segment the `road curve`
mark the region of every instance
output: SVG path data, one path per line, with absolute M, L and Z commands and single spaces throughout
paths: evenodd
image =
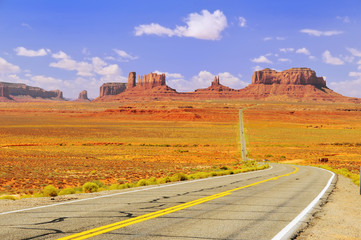
M 71 202 L 64 204 L 8 213 L 0 213 L 0 239 L 85 239 L 89 238 L 94 239 L 272 239 L 294 219 L 317 197 L 327 184 L 332 174 L 324 170 L 312 167 L 272 164 L 272 169 L 248 173 L 176 183 L 158 186 L 150 186 L 139 189 L 128 190 L 106 197 Z

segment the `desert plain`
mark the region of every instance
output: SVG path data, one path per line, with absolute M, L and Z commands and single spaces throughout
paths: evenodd
M 312 102 L 281 102 L 242 100 L 231 100 L 158 100 L 115 102 L 44 102 L 0 103 L 0 194 L 31 195 L 41 191 L 45 186 L 52 185 L 59 189 L 78 188 L 88 181 L 99 181 L 105 185 L 135 182 L 141 179 L 160 178 L 181 172 L 187 174 L 227 167 L 237 167 L 241 161 L 239 138 L 239 110 L 244 109 L 244 121 L 248 158 L 258 161 L 268 160 L 277 162 L 310 165 L 327 165 L 335 169 L 342 169 L 351 173 L 359 174 L 361 163 L 361 108 L 358 104 L 348 103 Z M 327 158 L 328 162 L 320 162 L 319 158 Z

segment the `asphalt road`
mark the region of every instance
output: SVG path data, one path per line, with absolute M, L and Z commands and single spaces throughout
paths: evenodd
M 204 179 L 196 181 L 189 181 L 157 186 L 150 186 L 130 190 L 120 191 L 118 195 L 64 204 L 0 215 L 0 239 L 59 239 L 96 228 L 93 232 L 84 233 L 82 238 L 73 237 L 68 239 L 121 239 L 271 239 L 296 217 L 325 187 L 331 176 L 329 172 L 320 169 L 309 167 L 298 167 L 298 172 L 293 166 L 273 164 L 272 169 L 268 170 Z M 99 228 L 110 224 L 114 225 Z

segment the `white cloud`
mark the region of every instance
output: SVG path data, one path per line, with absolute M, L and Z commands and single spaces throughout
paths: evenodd
M 335 57 L 332 56 L 330 52 L 331 51 L 326 50 L 322 55 L 322 58 L 325 63 L 333 65 L 343 65 L 344 63 L 344 61 L 339 58 Z
M 281 58 L 279 59 L 278 60 L 278 61 L 283 62 L 291 62 L 291 60 L 286 58 Z
M 361 57 L 361 51 L 358 50 L 354 48 L 346 48 L 353 56 L 357 57 Z
M 46 77 L 42 75 L 36 75 L 38 76 L 34 76 L 30 79 L 38 83 L 43 84 L 57 84 L 62 83 L 62 80 L 51 77 Z
M 219 76 L 221 84 L 232 88 L 239 89 L 244 87 L 249 84 L 239 79 L 243 76 L 241 75 L 235 76 L 228 72 L 218 73 L 217 75 L 210 72 L 203 70 L 205 71 L 200 71 L 197 75 L 193 76 L 190 80 L 186 80 L 182 74 L 178 73 L 169 73 L 167 72 L 153 71 L 158 74 L 165 73 L 167 81 L 167 85 L 175 89 L 179 92 L 190 92 L 202 88 L 206 88 L 210 86 L 212 81 L 213 81 L 215 76 Z
M 336 19 L 341 21 L 345 23 L 350 23 L 350 18 L 347 16 L 337 16 Z
M 361 72 L 350 72 L 349 75 L 350 77 L 354 77 L 357 79 L 344 81 L 338 82 L 333 82 L 329 83 L 333 90 L 347 96 L 352 97 L 357 97 L 361 98 L 361 91 L 358 90 L 361 88 Z
M 48 52 L 47 50 L 43 48 L 38 50 L 29 50 L 23 47 L 18 47 L 14 49 L 14 50 L 18 56 L 36 57 L 42 56 L 46 56 Z
M 275 40 L 282 41 L 286 39 L 287 38 L 283 37 L 278 37 L 280 36 L 276 37 L 266 37 L 262 39 L 265 41 Z
M 309 50 L 305 48 L 299 48 L 301 49 L 297 49 L 296 52 L 297 53 L 301 54 L 310 55 L 311 54 Z
M 135 60 L 139 58 L 137 56 L 133 56 L 122 50 L 117 49 L 113 49 L 115 53 L 119 56 L 121 60 L 126 61 L 131 60 Z
M 242 27 L 246 27 L 246 19 L 244 17 L 240 17 L 238 18 L 239 22 L 239 26 Z
M 163 72 L 166 76 L 167 81 L 169 79 L 182 79 L 185 77 L 182 74 L 178 73 L 174 73 L 164 72 L 157 70 L 156 70 L 152 73 L 163 74 Z
M 259 71 L 264 69 L 264 68 L 258 65 L 252 68 L 254 72 L 255 71 Z
M 323 36 L 329 36 L 338 35 L 343 33 L 342 31 L 334 30 L 326 31 L 322 31 L 311 29 L 304 29 L 300 30 L 301 33 L 305 33 L 312 36 L 318 36 L 316 37 Z
M 135 27 L 135 35 L 138 36 L 142 36 L 143 34 L 148 35 L 155 35 L 159 36 L 166 35 L 169 37 L 171 37 L 175 35 L 174 31 L 172 29 L 164 27 L 156 23 L 150 23 L 152 24 L 148 24 L 140 25 Z
M 56 59 L 63 59 L 70 58 L 67 54 L 62 51 L 60 51 L 57 53 L 52 54 L 52 57 Z
M 271 64 L 273 62 L 271 61 L 265 56 L 260 56 L 260 57 L 252 59 L 251 61 L 257 63 L 267 63 Z
M 349 76 L 352 77 L 357 77 L 361 78 L 361 72 L 349 72 Z
M 20 71 L 20 67 L 15 65 L 8 62 L 4 59 L 0 57 L 0 75 L 5 74 L 16 73 Z
M 279 48 L 280 52 L 285 52 L 283 53 L 292 52 L 294 51 L 294 48 L 280 48 L 280 50 Z
M 314 56 L 309 56 L 309 59 L 312 60 L 316 60 L 316 57 Z
M 213 14 L 206 10 L 202 10 L 200 14 L 196 13 L 191 13 L 185 20 L 186 26 L 178 26 L 174 29 L 167 28 L 155 23 L 148 24 L 135 27 L 135 35 L 140 36 L 144 34 L 147 35 L 156 35 L 161 36 L 165 35 L 169 37 L 175 36 L 182 37 L 192 37 L 197 39 L 210 40 L 217 40 L 221 39 L 221 33 L 227 26 L 227 19 L 225 15 L 219 10 L 214 11 Z
M 49 64 L 49 66 L 57 68 L 59 68 L 71 71 L 77 71 L 77 75 L 82 76 L 93 76 L 92 72 L 93 68 L 92 64 L 85 62 L 78 62 L 70 58 L 63 58 L 57 62 L 53 62 Z

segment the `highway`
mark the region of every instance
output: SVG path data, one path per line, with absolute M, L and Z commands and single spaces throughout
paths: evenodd
M 139 239 L 271 239 L 281 232 L 281 238 L 290 234 L 287 230 L 282 230 L 292 221 L 323 191 L 333 176 L 330 172 L 313 167 L 272 164 L 272 168 L 255 172 L 182 182 L 117 191 L 110 195 L 86 200 L 65 202 L 60 204 L 21 211 L 0 213 L 0 239 Z

